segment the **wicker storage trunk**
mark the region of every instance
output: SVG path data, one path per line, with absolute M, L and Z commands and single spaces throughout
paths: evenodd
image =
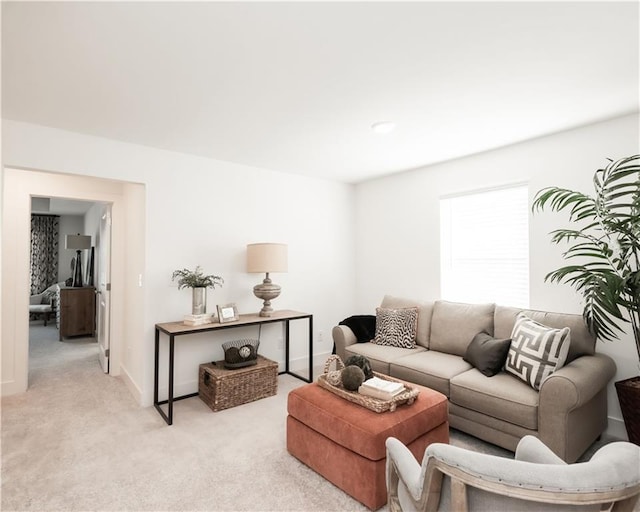
M 224 360 L 214 363 L 201 364 L 199 368 L 199 397 L 214 411 L 218 411 L 267 397 L 275 395 L 277 391 L 277 385 L 278 363 L 258 355 L 256 365 L 235 369 L 224 369 Z

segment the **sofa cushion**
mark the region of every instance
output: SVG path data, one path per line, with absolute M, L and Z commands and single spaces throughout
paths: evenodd
M 500 372 L 504 367 L 511 342 L 511 338 L 503 339 L 498 339 L 494 338 L 484 331 L 476 335 L 468 347 L 465 355 L 463 359 L 479 370 L 480 372 L 489 377 L 493 376 Z
M 416 337 L 416 344 L 429 349 L 429 344 L 432 316 L 434 303 L 427 301 L 420 301 L 412 299 L 396 297 L 391 295 L 385 295 L 380 306 L 384 308 L 397 308 L 418 307 L 418 321 Z
M 369 359 L 371 364 L 372 370 L 386 375 L 390 375 L 390 370 L 389 366 L 390 362 L 409 354 L 416 354 L 427 350 L 423 347 L 416 347 L 412 349 L 408 349 L 388 346 L 377 345 L 373 343 L 359 343 L 345 347 L 345 359 L 352 355 L 361 355 Z
M 450 393 L 450 380 L 455 376 L 465 372 L 473 367 L 459 356 L 429 350 L 419 353 L 405 356 L 391 361 L 390 366 L 390 376 L 428 387 L 444 394 L 448 397 Z
M 538 430 L 538 415 L 539 393 L 518 378 L 505 372 L 501 372 L 493 377 L 487 377 L 475 368 L 452 378 L 450 384 L 450 399 L 452 403 L 508 422 L 532 430 Z
M 571 340 L 567 357 L 567 363 L 583 355 L 593 355 L 595 352 L 595 339 L 591 336 L 581 315 L 577 314 L 556 313 L 532 310 L 524 310 L 520 308 L 501 306 L 497 305 L 495 310 L 494 331 L 494 337 L 503 338 L 509 337 L 513 329 L 517 315 L 521 312 L 530 318 L 542 324 L 555 328 L 569 327 L 571 332 Z
M 415 347 L 418 313 L 417 308 L 382 308 L 376 308 L 376 318 L 375 337 L 372 341 L 376 344 L 410 349 Z
M 520 312 L 517 317 L 511 337 L 512 341 L 509 350 L 505 370 L 518 377 L 538 391 L 543 381 L 555 371 L 563 366 L 566 360 L 570 341 L 570 331 L 568 327 L 561 329 L 551 328 L 533 320 Z
M 483 331 L 493 335 L 493 321 L 495 304 L 469 304 L 444 301 L 435 301 L 431 324 L 430 349 L 464 357 L 468 346 L 476 334 Z

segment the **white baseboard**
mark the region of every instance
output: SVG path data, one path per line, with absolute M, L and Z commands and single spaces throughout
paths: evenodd
M 174 397 L 177 397 L 195 393 L 198 393 L 199 389 L 199 384 L 198 380 L 193 380 L 185 382 L 179 383 L 174 383 Z M 168 387 L 159 387 L 159 401 L 166 400 L 168 393 Z
M 605 434 L 608 437 L 614 438 L 626 441 L 628 440 L 628 437 L 624 423 L 624 422 L 621 418 L 608 417 L 608 425 Z
M 14 380 L 8 381 L 2 381 L 1 386 L 1 396 L 8 396 L 17 394 L 22 393 L 26 391 L 26 389 Z
M 290 369 L 295 372 L 303 371 L 308 369 L 308 358 L 302 357 L 290 360 Z M 328 352 L 326 353 L 317 353 L 313 355 L 313 360 L 314 376 L 318 368 L 324 368 L 324 365 L 327 359 L 332 353 Z M 284 370 L 283 369 L 284 362 L 279 363 L 281 366 L 280 371 Z
M 139 405 L 144 406 L 142 407 L 152 405 L 152 400 L 147 404 L 144 403 L 142 392 L 139 388 L 135 383 L 127 370 L 124 366 L 120 365 L 120 373 L 116 378 L 121 378 L 136 401 Z

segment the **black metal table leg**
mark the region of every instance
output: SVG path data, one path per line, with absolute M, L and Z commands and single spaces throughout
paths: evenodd
M 170 336 L 169 359 L 169 370 L 168 393 L 168 424 L 172 425 L 173 412 L 174 390 L 174 366 L 175 340 L 173 335 Z
M 172 421 L 162 409 L 161 405 L 168 402 L 159 400 L 159 338 L 160 333 L 158 329 L 156 329 L 155 336 L 155 343 L 154 366 L 154 406 L 158 412 L 168 425 L 171 425 Z
M 158 386 L 159 374 L 158 376 L 159 370 L 159 340 L 160 332 L 156 327 L 155 332 L 155 343 L 154 366 L 154 405 L 158 405 Z
M 290 324 L 288 319 L 285 322 L 285 373 L 289 374 L 290 372 Z
M 278 374 L 287 374 L 309 383 L 313 381 L 313 359 L 312 354 L 313 334 L 313 330 L 312 316 L 308 317 L 309 323 L 309 377 L 304 377 L 292 371 L 290 367 L 290 320 L 285 320 L 285 370 Z

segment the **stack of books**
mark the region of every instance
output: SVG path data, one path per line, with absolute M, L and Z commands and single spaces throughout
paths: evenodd
M 196 315 L 190 314 L 192 315 L 185 315 L 183 322 L 186 325 L 193 326 L 197 326 L 212 323 L 212 315 L 208 314 L 200 314 Z
M 363 382 L 358 391 L 364 395 L 384 400 L 390 400 L 405 390 L 405 386 L 403 383 L 386 380 L 375 376 Z

